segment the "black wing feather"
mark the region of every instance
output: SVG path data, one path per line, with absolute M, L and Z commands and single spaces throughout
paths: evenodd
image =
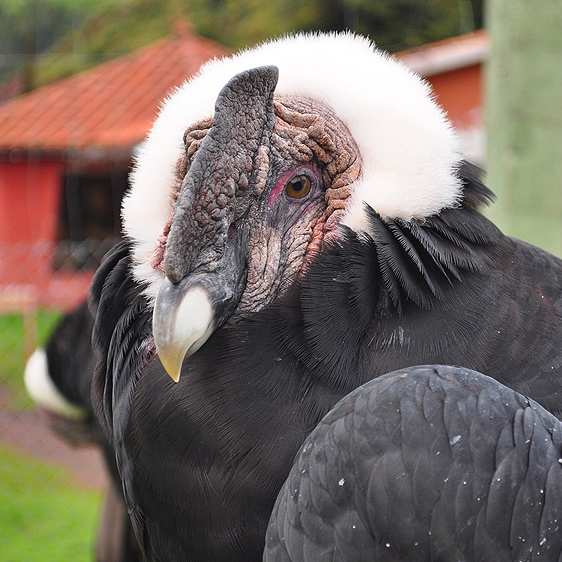
M 464 190 L 463 201 L 460 207 L 446 209 L 423 220 L 404 220 L 399 218 L 383 217 L 367 205 L 365 211 L 368 217 L 370 228 L 369 233 L 375 243 L 381 279 L 398 312 L 403 311 L 404 301 L 409 301 L 424 309 L 432 309 L 435 301 L 443 298 L 445 287 L 452 285 L 452 279 L 462 280 L 463 272 L 486 273 L 492 264 L 488 253 L 481 251 L 482 246 L 491 246 L 500 240 L 501 234 L 493 224 L 475 210 L 476 205 L 486 204 L 494 195 L 481 183 L 477 168 L 465 162 L 461 167 Z
M 558 522 L 562 516 L 562 466 L 561 422 L 537 404 L 486 376 L 460 367 L 430 366 L 405 369 L 374 379 L 342 399 L 307 438 L 277 499 L 268 528 L 264 561 L 343 560 L 350 562 L 368 559 L 387 561 L 410 560 L 525 560 L 536 557 L 553 562 L 560 560 L 562 548 Z
M 463 206 L 476 210 L 481 207 L 491 205 L 495 200 L 495 194 L 483 183 L 482 179 L 484 175 L 484 171 L 474 164 L 466 160 L 462 160 L 459 167 L 458 174 L 463 185 Z

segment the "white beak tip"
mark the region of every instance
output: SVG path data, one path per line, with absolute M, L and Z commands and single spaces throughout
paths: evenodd
M 160 360 L 164 368 L 175 383 L 179 382 L 183 360 L 197 351 L 211 335 L 214 329 L 214 311 L 205 290 L 200 287 L 195 287 L 171 303 L 157 301 L 154 311 L 153 326 L 153 332 L 156 346 Z

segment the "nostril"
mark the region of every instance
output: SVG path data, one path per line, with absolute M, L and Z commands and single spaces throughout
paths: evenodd
M 167 268 L 165 272 L 167 277 L 169 281 L 175 284 L 179 283 L 183 278 L 183 275 L 178 271 L 174 268 Z

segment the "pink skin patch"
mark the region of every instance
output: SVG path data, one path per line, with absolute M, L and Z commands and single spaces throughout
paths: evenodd
M 268 209 L 271 209 L 277 199 L 284 191 L 286 186 L 290 179 L 301 172 L 308 171 L 313 173 L 317 180 L 317 184 L 321 186 L 321 178 L 317 170 L 311 167 L 305 166 L 301 166 L 285 173 L 279 178 L 269 196 L 267 206 L 268 204 Z
M 153 253 L 150 260 L 150 264 L 153 269 L 158 270 L 165 273 L 164 264 L 164 258 L 166 247 L 168 235 L 169 234 L 174 215 L 174 210 L 172 210 L 169 218 L 166 224 L 162 233 L 158 236 Z

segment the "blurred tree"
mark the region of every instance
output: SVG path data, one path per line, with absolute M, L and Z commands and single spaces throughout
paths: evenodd
M 19 0 L 4 0 L 0 6 L 0 77 L 8 75 L 15 70 L 23 70 L 24 86 L 25 92 L 33 88 L 33 67 L 36 56 L 51 46 L 55 38 L 67 33 L 72 23 L 72 14 L 67 7 L 49 3 L 42 0 L 30 0 L 26 2 Z M 40 12 L 41 18 L 37 17 Z
M 266 37 L 295 30 L 340 30 L 349 29 L 371 37 L 380 47 L 394 51 L 423 44 L 427 42 L 471 31 L 482 27 L 483 0 L 271 0 L 267 3 L 257 0 L 192 0 L 188 5 L 194 23 L 200 32 L 234 48 L 254 43 Z
M 0 0 L 0 82 L 16 72 L 24 79 L 24 90 L 27 91 L 59 77 L 74 73 L 86 67 L 130 50 L 126 48 L 108 52 L 105 45 L 96 51 L 90 43 L 106 25 L 104 21 L 99 21 L 99 16 L 120 11 L 125 13 L 132 6 L 142 4 L 140 0 Z M 90 37 L 85 36 L 86 28 L 92 33 Z M 133 44 L 133 49 L 145 43 Z M 142 35 L 138 29 L 133 36 Z
M 300 30 L 352 30 L 371 37 L 380 47 L 395 51 L 470 31 L 482 27 L 482 0 L 270 0 L 266 3 L 261 0 L 0 0 L 0 80 L 15 69 L 24 68 L 28 89 L 132 50 L 169 33 L 176 18 L 189 19 L 199 33 L 234 49 L 250 45 L 269 37 Z
M 94 11 L 117 5 L 119 0 L 40 0 L 0 0 L 0 79 L 16 71 L 23 71 L 25 92 L 35 87 L 35 64 L 39 55 L 49 50 L 63 37 L 75 41 L 80 36 L 79 30 Z

